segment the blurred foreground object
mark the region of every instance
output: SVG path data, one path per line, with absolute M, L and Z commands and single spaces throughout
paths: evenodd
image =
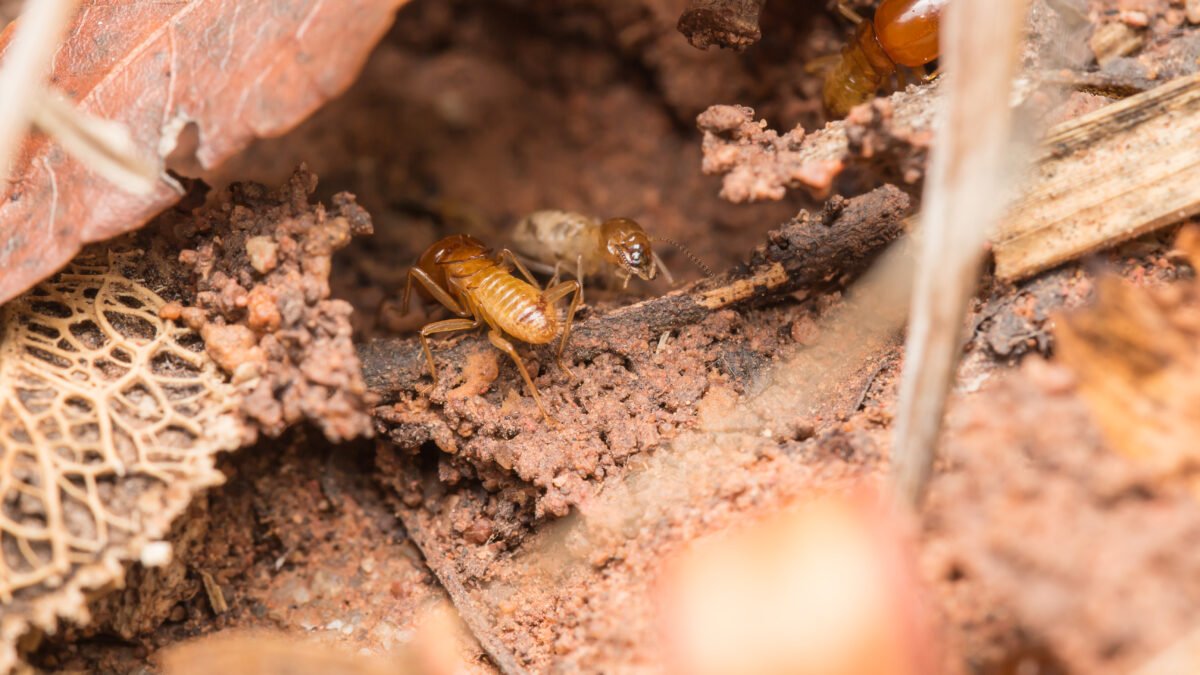
M 163 657 L 163 672 L 167 675 L 322 675 L 330 673 L 346 675 L 455 675 L 475 672 L 492 673 L 492 669 L 471 664 L 466 655 L 477 653 L 478 648 L 467 633 L 452 606 L 438 602 L 424 609 L 416 621 L 416 632 L 411 642 L 386 655 L 350 652 L 339 646 L 294 637 L 286 634 L 257 631 L 231 631 L 203 637 L 168 648 Z
M 1159 288 L 1138 288 L 1111 276 L 1099 282 L 1097 306 L 1068 315 L 1057 322 L 1058 357 L 1075 373 L 1080 389 L 1107 441 L 1118 451 L 1163 472 L 1183 471 L 1192 466 L 1200 455 L 1200 307 L 1200 283 L 1195 278 Z M 1200 265 L 1200 227 L 1193 225 L 1181 231 L 1176 246 L 1195 269 Z
M 918 500 L 932 469 L 945 401 L 957 365 L 967 304 L 976 287 L 988 237 L 999 220 L 1017 174 L 1013 173 L 1013 113 L 1008 96 L 1018 69 L 1018 57 L 1026 3 L 988 0 L 957 0 L 947 8 L 940 39 L 947 74 L 941 102 L 941 121 L 935 138 L 922 207 L 919 233 L 920 243 L 892 454 L 893 476 L 897 497 L 910 504 Z
M 918 593 L 909 554 L 893 525 L 870 499 L 845 500 L 830 497 L 769 518 L 744 529 L 698 542 L 669 568 L 662 594 L 661 618 L 672 672 L 702 675 L 739 672 L 802 675 L 919 675 L 935 671 L 927 625 L 917 603 Z
M 41 0 L 25 4 L 25 17 L 15 35 L 11 26 L 0 35 L 0 46 L 4 47 L 0 68 L 0 108 L 0 191 L 5 190 L 11 163 L 45 89 L 45 82 L 56 52 L 78 3 L 78 0 Z
M 167 675 L 324 675 L 328 673 L 347 675 L 395 675 L 409 671 L 400 670 L 384 659 L 353 654 L 334 647 L 299 640 L 280 634 L 247 631 L 221 633 L 189 641 L 168 649 L 163 656 L 163 672 Z

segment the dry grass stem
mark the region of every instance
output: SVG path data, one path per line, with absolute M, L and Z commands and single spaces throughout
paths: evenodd
M 70 153 L 108 180 L 126 191 L 137 194 L 147 194 L 153 190 L 158 180 L 159 170 L 156 164 L 138 155 L 136 145 L 128 131 L 123 125 L 86 114 L 53 90 L 44 90 L 38 98 L 32 112 L 34 126 L 52 137 Z
M 0 184 L 7 183 L 9 169 L 18 146 L 27 129 L 41 96 L 52 61 L 77 6 L 79 0 L 27 0 L 14 36 L 0 65 L 0 109 Z
M 898 498 L 911 505 L 919 499 L 931 470 L 946 396 L 958 359 L 963 320 L 969 298 L 975 289 L 987 238 L 1000 218 L 1009 186 L 1008 158 L 1012 149 L 1014 113 L 1007 103 L 1018 65 L 1017 56 L 1021 41 L 1026 3 L 985 0 L 961 0 L 948 6 L 942 32 L 942 55 L 948 72 L 941 102 L 940 121 L 925 189 L 919 234 L 920 244 L 892 454 L 894 484 Z

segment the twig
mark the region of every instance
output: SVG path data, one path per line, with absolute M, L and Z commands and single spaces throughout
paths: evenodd
M 214 613 L 218 615 L 225 613 L 229 608 L 221 588 L 212 575 L 207 571 L 202 570 L 200 573 L 203 586 L 210 603 L 210 606 Z
M 932 468 L 945 400 L 957 362 L 967 304 L 976 287 L 988 235 L 1001 216 L 1008 185 L 1005 180 L 1006 155 L 1013 137 L 1013 109 L 1006 104 L 1015 74 L 1026 3 L 985 0 L 960 0 L 949 5 L 942 31 L 942 55 L 948 70 L 942 102 L 942 117 L 927 179 L 920 226 L 921 248 L 918 260 L 892 454 L 892 475 L 896 498 L 911 506 L 919 500 Z
M 853 412 L 860 410 L 863 406 L 877 377 L 888 364 L 888 360 L 881 360 L 868 376 L 861 390 L 852 407 Z
M 136 143 L 123 125 L 86 114 L 54 91 L 46 90 L 39 95 L 33 108 L 33 119 L 35 126 L 52 137 L 70 153 L 120 188 L 135 194 L 147 194 L 153 190 L 159 178 L 159 170 L 155 163 L 138 156 Z
M 0 73 L 0 168 L 0 190 L 7 183 L 12 160 L 19 144 L 27 129 L 43 90 L 54 55 L 58 49 L 79 0 L 37 0 L 25 2 L 25 8 L 15 28 L 16 34 L 6 52 Z

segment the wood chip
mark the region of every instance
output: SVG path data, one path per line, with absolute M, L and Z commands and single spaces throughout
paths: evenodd
M 201 579 L 211 607 L 215 614 L 219 615 L 225 613 L 229 608 L 220 586 L 209 572 L 205 571 L 200 571 Z
M 1101 66 L 1116 58 L 1129 55 L 1142 47 L 1145 41 L 1144 34 L 1124 22 L 1111 22 L 1098 26 L 1088 42 L 1098 62 Z
M 1015 205 L 993 239 L 997 276 L 1008 281 L 1021 279 L 1058 264 L 1200 213 L 1200 140 L 1200 74 L 1192 74 L 1061 125 L 1048 134 L 1034 173 L 1029 178 L 1030 192 Z

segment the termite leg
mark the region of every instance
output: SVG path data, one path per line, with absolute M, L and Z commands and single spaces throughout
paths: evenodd
M 671 273 L 657 253 L 652 253 L 652 259 L 655 265 L 663 275 L 663 276 L 669 285 L 674 285 L 675 282 Z
M 549 276 L 555 273 L 556 268 L 553 266 L 532 260 L 525 256 L 521 256 L 522 261 L 528 269 L 535 271 L 541 274 Z
M 584 292 L 583 286 L 584 282 L 583 267 L 583 256 L 578 254 L 576 261 L 576 279 L 580 284 L 578 296 L 578 302 L 582 303 Z
M 409 270 L 402 302 L 402 312 L 407 313 L 413 278 L 417 280 L 437 301 L 459 316 L 470 316 L 471 314 L 462 308 L 460 304 L 434 281 L 425 271 L 419 268 L 413 268 Z
M 545 297 L 549 305 L 553 306 L 558 300 L 573 292 L 574 296 L 569 306 L 562 337 L 557 354 L 558 366 L 574 380 L 574 375 L 563 360 L 563 355 L 573 324 L 574 317 L 581 300 L 582 290 L 580 282 L 576 281 L 566 281 L 545 290 Z
M 421 343 L 429 365 L 434 385 L 438 384 L 438 377 L 434 360 L 427 336 L 439 333 L 474 329 L 480 325 L 480 319 L 455 318 L 435 322 L 427 325 L 421 329 L 420 334 Z
M 512 344 L 497 331 L 493 329 L 488 332 L 488 339 L 493 345 L 508 355 L 518 368 L 534 399 L 536 404 L 543 415 L 547 423 L 552 425 L 556 423 L 547 412 L 541 400 L 539 393 L 523 363 Z
M 403 316 L 408 314 L 411 295 L 413 274 L 413 269 L 410 269 L 406 277 L 406 282 L 402 297 L 402 303 L 401 312 Z
M 815 75 L 831 72 L 840 62 L 843 56 L 839 53 L 835 53 L 813 58 L 805 62 L 804 69 L 807 74 Z
M 507 256 L 514 266 L 516 267 L 529 283 L 540 291 L 541 287 L 539 283 L 526 267 L 510 249 L 505 248 L 500 251 L 499 258 L 502 259 Z
M 548 287 L 552 287 L 556 285 L 560 282 L 561 274 L 561 261 L 556 261 L 553 267 L 553 275 L 548 283 Z

